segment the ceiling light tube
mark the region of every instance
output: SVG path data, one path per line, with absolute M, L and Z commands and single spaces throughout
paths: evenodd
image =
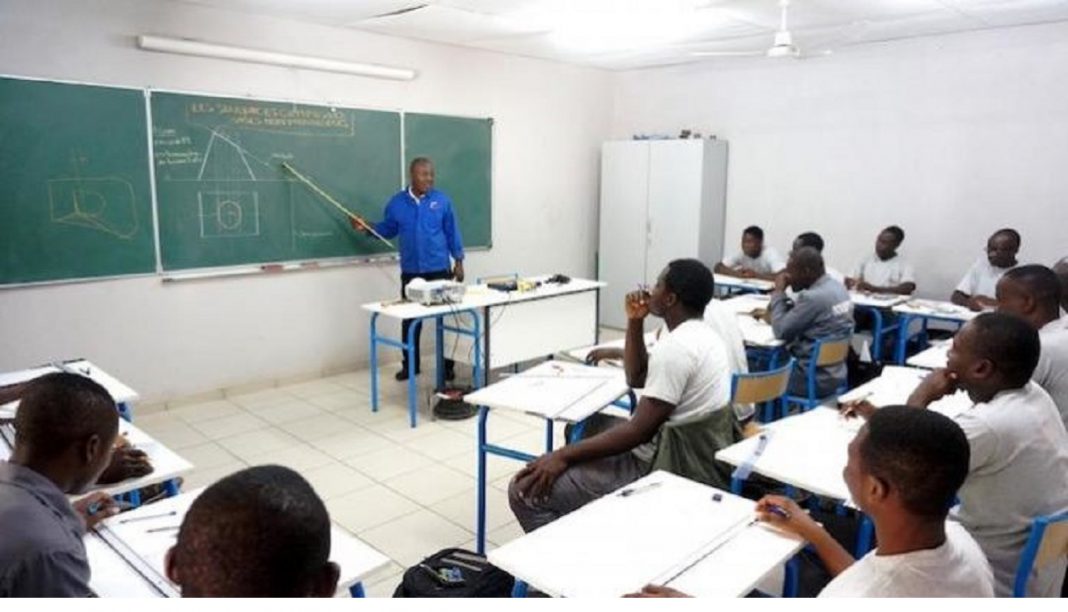
M 411 69 L 353 62 L 223 45 L 183 39 L 178 39 L 148 35 L 140 35 L 137 39 L 138 47 L 144 50 L 206 57 L 306 69 L 352 74 L 376 78 L 399 80 L 413 80 L 417 72 Z

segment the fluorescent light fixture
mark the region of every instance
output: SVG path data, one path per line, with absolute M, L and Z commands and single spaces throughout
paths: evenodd
M 137 40 L 139 48 L 144 50 L 206 57 L 314 70 L 344 73 L 376 78 L 399 80 L 413 80 L 417 71 L 410 69 L 283 53 L 223 45 L 184 39 L 178 39 L 148 35 L 140 35 Z

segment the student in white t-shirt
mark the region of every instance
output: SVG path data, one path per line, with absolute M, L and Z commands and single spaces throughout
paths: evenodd
M 855 267 L 850 278 L 846 278 L 846 285 L 851 290 L 908 295 L 914 293 L 916 289 L 913 267 L 900 256 L 897 252 L 904 240 L 904 232 L 899 226 L 889 226 L 880 232 L 876 241 L 874 254 L 868 256 Z
M 775 249 L 764 245 L 764 233 L 762 228 L 754 225 L 746 228 L 743 232 L 740 251 L 716 264 L 714 270 L 716 274 L 747 278 L 758 278 L 766 280 L 773 280 L 775 276 L 785 268 L 786 262 Z
M 980 257 L 974 262 L 951 295 L 950 301 L 955 304 L 967 307 L 974 311 L 996 308 L 997 304 L 995 294 L 997 282 L 1005 272 L 1017 265 L 1016 257 L 1021 245 L 1021 237 L 1016 230 L 1006 228 L 997 231 L 988 239 L 985 257 Z
M 726 348 L 715 331 L 701 319 L 714 291 L 714 276 L 704 264 L 694 259 L 673 260 L 661 274 L 651 292 L 633 292 L 626 297 L 625 306 L 628 320 L 624 353 L 624 368 L 629 386 L 643 389 L 642 397 L 629 420 L 622 420 L 601 432 L 539 457 L 517 473 L 509 485 L 509 504 L 522 528 L 528 533 L 648 473 L 656 453 L 660 430 L 667 422 L 695 418 L 727 407 L 730 399 L 730 367 Z M 662 318 L 667 329 L 649 353 L 644 341 L 644 320 L 650 314 Z M 733 426 L 735 419 L 729 419 L 726 426 Z
M 1068 257 L 1064 257 L 1054 265 L 1052 269 L 1058 276 L 1061 286 L 1061 309 L 1068 312 Z
M 1059 280 L 1053 271 L 1041 265 L 1026 265 L 1009 270 L 997 284 L 998 312 L 1014 315 L 1027 321 L 1039 334 L 1041 349 L 1038 363 L 1031 379 L 1048 392 L 1058 409 L 1063 421 L 1068 428 L 1068 317 L 1061 317 L 1059 297 L 1061 290 Z
M 791 253 L 805 247 L 812 247 L 822 255 L 825 244 L 821 236 L 815 232 L 806 232 L 799 235 L 792 244 Z M 832 279 L 844 285 L 846 281 L 845 275 L 838 270 L 828 265 L 824 259 L 825 265 L 825 273 Z
M 758 518 L 784 530 L 795 533 L 811 543 L 833 579 L 821 592 L 819 597 L 990 597 L 994 596 L 992 571 L 979 546 L 962 527 L 947 521 L 947 513 L 956 492 L 968 473 L 969 444 L 961 428 L 943 414 L 894 405 L 876 411 L 849 445 L 847 463 L 843 475 L 853 500 L 874 522 L 878 547 L 857 561 L 792 499 L 768 495 L 757 503 Z M 682 594 L 667 588 L 651 586 L 642 591 L 645 596 L 677 596 Z
M 908 405 L 922 408 L 962 388 L 975 404 L 954 418 L 967 435 L 971 449 L 970 472 L 959 492 L 960 504 L 950 514 L 976 539 L 993 567 L 997 596 L 1011 596 L 1015 575 L 1034 518 L 1068 511 L 1068 434 L 1053 401 L 1043 389 L 1030 380 L 1040 355 L 1039 333 L 1018 317 L 997 313 L 984 313 L 967 323 L 957 334 L 948 355 L 946 370 L 934 370 L 909 397 Z M 1063 557 L 1028 577 L 1027 596 L 1058 596 L 1065 574 L 1066 561 Z

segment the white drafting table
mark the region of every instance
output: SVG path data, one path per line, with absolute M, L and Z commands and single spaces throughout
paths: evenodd
M 129 479 L 109 485 L 95 485 L 86 492 L 106 491 L 111 497 L 138 490 L 144 487 L 162 483 L 169 483 L 182 474 L 193 469 L 193 465 L 173 451 L 131 423 L 119 420 L 119 435 L 125 434 L 131 445 L 145 452 L 154 469 L 151 473 L 141 477 Z M 0 426 L 0 460 L 7 460 L 13 447 L 14 435 L 13 426 L 9 424 Z M 169 493 L 173 495 L 177 493 L 177 486 L 169 486 Z
M 84 358 L 67 361 L 60 361 L 38 367 L 4 373 L 0 373 L 0 387 L 7 386 L 29 381 L 43 375 L 63 371 L 83 375 L 95 381 L 106 389 L 118 406 L 122 415 L 128 419 L 132 418 L 131 404 L 139 399 L 138 393 L 128 386 Z M 0 418 L 12 415 L 18 401 L 0 406 Z
M 882 308 L 887 309 L 910 300 L 910 296 L 895 294 L 885 294 L 869 292 L 855 291 L 849 291 L 850 299 L 855 306 L 859 306 L 871 308 Z
M 720 304 L 736 315 L 738 324 L 742 333 L 743 339 L 747 346 L 754 348 L 772 349 L 781 347 L 785 344 L 782 340 L 775 337 L 772 326 L 766 322 L 753 317 L 752 312 L 756 310 L 767 310 L 771 300 L 767 295 L 749 294 L 744 294 L 721 300 Z
M 164 563 L 166 552 L 174 544 L 178 527 L 195 499 L 204 489 L 197 489 L 121 514 L 106 520 L 96 528 L 96 536 L 134 572 L 139 575 L 145 588 L 155 590 L 162 596 L 178 596 L 177 588 L 166 578 Z M 339 591 L 347 589 L 354 595 L 363 596 L 361 580 L 371 573 L 388 565 L 391 560 L 339 527 L 332 525 L 330 559 L 340 566 Z M 102 554 L 98 558 L 110 565 L 115 560 Z M 117 570 L 108 568 L 107 575 L 115 575 Z M 97 575 L 97 568 L 91 560 L 93 575 Z M 154 532 L 149 530 L 162 529 Z
M 487 455 L 491 454 L 526 462 L 533 460 L 534 456 L 517 450 L 487 443 L 486 422 L 491 409 L 507 410 L 524 413 L 546 419 L 546 451 L 553 449 L 553 421 L 578 424 L 571 433 L 574 438 L 581 435 L 583 421 L 628 393 L 625 376 L 621 369 L 595 367 L 561 361 L 547 361 L 516 375 L 466 395 L 463 401 L 480 407 L 478 427 L 478 469 L 476 533 L 476 548 L 481 555 L 485 549 L 485 500 Z
M 791 558 L 805 543 L 800 539 L 755 522 L 755 502 L 661 471 L 656 471 L 488 554 L 489 561 L 536 589 L 553 596 L 576 597 L 614 597 L 638 591 L 647 584 L 665 584 L 693 595 L 728 597 L 744 596 L 766 575 Z
M 925 328 L 928 320 L 945 321 L 960 324 L 964 324 L 980 314 L 969 309 L 949 302 L 943 301 L 919 299 L 911 299 L 906 302 L 893 306 L 892 311 L 900 316 L 897 344 L 894 357 L 896 364 L 904 364 L 906 360 L 906 351 L 909 334 L 909 327 L 914 320 L 922 320 Z
M 766 292 L 771 291 L 774 287 L 774 282 L 767 280 L 756 278 L 745 278 L 732 276 L 721 273 L 715 273 L 715 283 L 716 287 L 723 287 L 732 290 L 750 292 Z
M 907 359 L 907 365 L 921 368 L 934 369 L 945 368 L 948 360 L 948 352 L 952 346 L 952 339 L 947 340 L 934 343 L 928 348 Z

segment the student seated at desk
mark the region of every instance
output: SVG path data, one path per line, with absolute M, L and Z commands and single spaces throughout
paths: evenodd
M 822 255 L 825 245 L 824 241 L 818 233 L 814 232 L 806 232 L 799 235 L 792 244 L 791 252 L 806 247 L 810 247 L 814 249 Z M 836 269 L 825 264 L 825 269 L 828 276 L 839 283 L 845 285 L 846 279 L 845 275 Z
M 997 304 L 995 296 L 997 282 L 1005 272 L 1017 265 L 1016 257 L 1021 245 L 1021 239 L 1019 233 L 1012 229 L 1001 229 L 994 233 L 988 240 L 986 248 L 986 256 L 978 258 L 969 269 L 949 298 L 952 303 L 978 311 L 995 308 Z
M 621 420 L 603 431 L 540 457 L 515 474 L 509 486 L 509 505 L 525 532 L 531 532 L 649 473 L 661 449 L 663 427 L 711 418 L 700 439 L 701 449 L 687 447 L 689 437 L 671 450 L 680 455 L 713 455 L 717 449 L 708 447 L 708 438 L 722 438 L 727 445 L 737 440 L 737 424 L 731 411 L 723 412 L 730 399 L 730 368 L 726 349 L 716 333 L 702 321 L 702 315 L 713 295 L 714 277 L 706 266 L 695 259 L 673 260 L 660 275 L 651 293 L 635 292 L 626 296 L 627 325 L 624 366 L 629 386 L 643 389 L 642 397 L 630 420 Z M 650 314 L 664 319 L 667 330 L 648 354 L 644 342 L 644 319 Z M 721 486 L 726 486 L 730 480 L 723 474 Z M 712 473 L 712 465 L 703 466 Z
M 851 276 L 845 280 L 847 287 L 858 291 L 910 295 L 916 291 L 913 267 L 900 256 L 897 252 L 904 240 L 904 232 L 899 226 L 890 226 L 881 231 L 876 241 L 874 254 L 870 255 L 855 267 Z
M 788 392 L 793 395 L 807 395 L 807 365 L 814 357 L 813 353 L 817 339 L 835 339 L 849 336 L 853 330 L 852 303 L 844 286 L 830 278 L 825 270 L 822 255 L 813 247 L 801 247 L 792 251 L 785 273 L 778 277 L 769 304 L 770 321 L 776 338 L 786 341 L 786 350 L 797 359 L 797 366 L 791 374 Z M 836 365 L 820 367 L 817 372 L 817 397 L 825 397 L 846 383 L 846 366 L 844 362 Z M 788 285 L 795 292 L 794 299 L 788 298 L 785 292 Z
M 87 528 L 116 513 L 119 509 L 107 494 L 98 492 L 71 504 L 66 495 L 81 493 L 98 478 L 108 464 L 118 429 L 118 413 L 115 403 L 104 388 L 88 378 L 68 373 L 44 375 L 27 385 L 15 420 L 15 444 L 9 461 L 0 463 L 0 597 L 85 597 L 93 594 L 89 586 L 90 571 L 83 539 Z
M 764 245 L 764 233 L 761 227 L 755 226 L 749 226 L 742 232 L 741 251 L 716 264 L 714 269 L 715 273 L 744 278 L 757 278 L 765 280 L 772 280 L 785 266 L 785 262 L 775 249 Z
M 833 578 L 821 591 L 818 597 L 994 597 L 992 570 L 977 543 L 960 525 L 947 521 L 948 510 L 969 469 L 969 444 L 960 427 L 942 414 L 893 405 L 876 411 L 848 446 L 848 457 L 843 476 L 854 502 L 874 523 L 878 547 L 857 561 L 793 500 L 782 496 L 767 495 L 757 503 L 758 518 L 809 541 Z M 652 597 L 681 596 L 680 592 L 665 587 L 647 586 L 639 596 Z
M 165 563 L 167 576 L 180 588 L 183 597 L 333 597 L 337 589 L 340 567 L 329 560 L 331 545 L 331 523 L 323 502 L 304 478 L 289 468 L 273 465 L 247 468 L 217 481 L 197 497 L 184 518 L 174 546 L 167 554 Z
M 1061 309 L 1068 312 L 1068 257 L 1064 257 L 1054 265 L 1053 270 L 1057 275 L 1059 279 L 1061 287 Z
M 1039 334 L 1041 349 L 1038 363 L 1031 379 L 1048 392 L 1059 410 L 1063 422 L 1068 428 L 1068 317 L 1061 317 L 1059 298 L 1061 291 L 1059 280 L 1053 271 L 1041 265 L 1027 265 L 1009 270 L 997 284 L 998 312 L 1014 315 L 1028 322 Z
M 933 371 L 910 396 L 908 405 L 923 408 L 958 389 L 964 389 L 975 404 L 955 418 L 968 438 L 971 450 L 969 475 L 959 492 L 960 505 L 951 513 L 977 540 L 994 569 L 997 596 L 1011 596 L 1017 567 L 1035 517 L 1068 511 L 1068 434 L 1053 401 L 1043 389 L 1030 380 L 1040 355 L 1039 334 L 1025 321 L 1007 314 L 985 313 L 968 322 L 956 336 L 948 355 L 947 369 Z M 1028 596 L 1058 596 L 1067 566 L 1063 557 L 1040 573 L 1033 573 L 1028 582 Z

